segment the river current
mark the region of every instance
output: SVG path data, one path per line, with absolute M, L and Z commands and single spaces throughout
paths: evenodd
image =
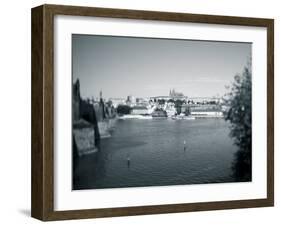
M 212 183 L 235 182 L 232 171 L 232 165 L 237 148 L 233 143 L 232 139 L 229 135 L 229 124 L 223 119 L 214 118 L 210 119 L 182 120 L 160 119 L 141 120 L 135 119 L 121 120 L 117 120 L 115 127 L 111 134 L 110 138 L 101 139 L 97 152 L 89 155 L 83 156 L 74 162 L 73 183 L 73 189 L 115 188 L 126 187 L 153 186 Z

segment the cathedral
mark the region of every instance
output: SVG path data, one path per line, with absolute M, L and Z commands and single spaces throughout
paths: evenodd
M 184 94 L 180 92 L 176 92 L 175 89 L 171 89 L 173 90 L 170 90 L 169 95 L 171 98 L 184 97 Z

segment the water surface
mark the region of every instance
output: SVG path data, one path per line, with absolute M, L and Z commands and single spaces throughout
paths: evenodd
M 171 119 L 160 119 L 142 120 L 133 119 L 129 120 L 118 120 L 110 138 L 102 139 L 99 145 L 99 152 L 81 157 L 74 162 L 73 185 L 73 189 L 111 188 L 124 187 L 152 186 L 190 184 L 196 184 L 226 182 L 231 182 L 235 181 L 231 168 L 237 148 L 229 136 L 229 124 L 223 119 L 169 120 Z

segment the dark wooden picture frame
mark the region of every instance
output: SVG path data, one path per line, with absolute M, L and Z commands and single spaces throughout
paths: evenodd
M 32 123 L 32 188 L 31 213 L 32 217 L 45 221 L 56 220 L 91 218 L 151 214 L 212 210 L 242 208 L 274 206 L 274 19 L 269 19 L 238 17 L 175 13 L 144 11 L 117 9 L 84 7 L 53 5 L 43 5 L 32 9 Z M 255 199 L 232 201 L 226 201 L 195 203 L 184 203 L 164 205 L 113 208 L 91 209 L 81 209 L 66 211 L 54 211 L 54 152 L 53 148 L 54 110 L 54 15 L 88 16 L 148 20 L 164 21 L 185 22 L 230 25 L 265 27 L 267 30 L 267 198 L 263 199 Z

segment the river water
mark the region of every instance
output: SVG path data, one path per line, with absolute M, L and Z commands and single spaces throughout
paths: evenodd
M 113 188 L 124 187 L 152 186 L 208 183 L 229 182 L 235 181 L 231 168 L 237 148 L 229 136 L 229 124 L 223 119 L 214 119 L 179 120 L 161 119 L 140 120 L 136 119 L 122 120 L 118 120 L 110 138 L 101 139 L 98 152 L 81 157 L 74 162 L 73 183 L 73 189 Z

